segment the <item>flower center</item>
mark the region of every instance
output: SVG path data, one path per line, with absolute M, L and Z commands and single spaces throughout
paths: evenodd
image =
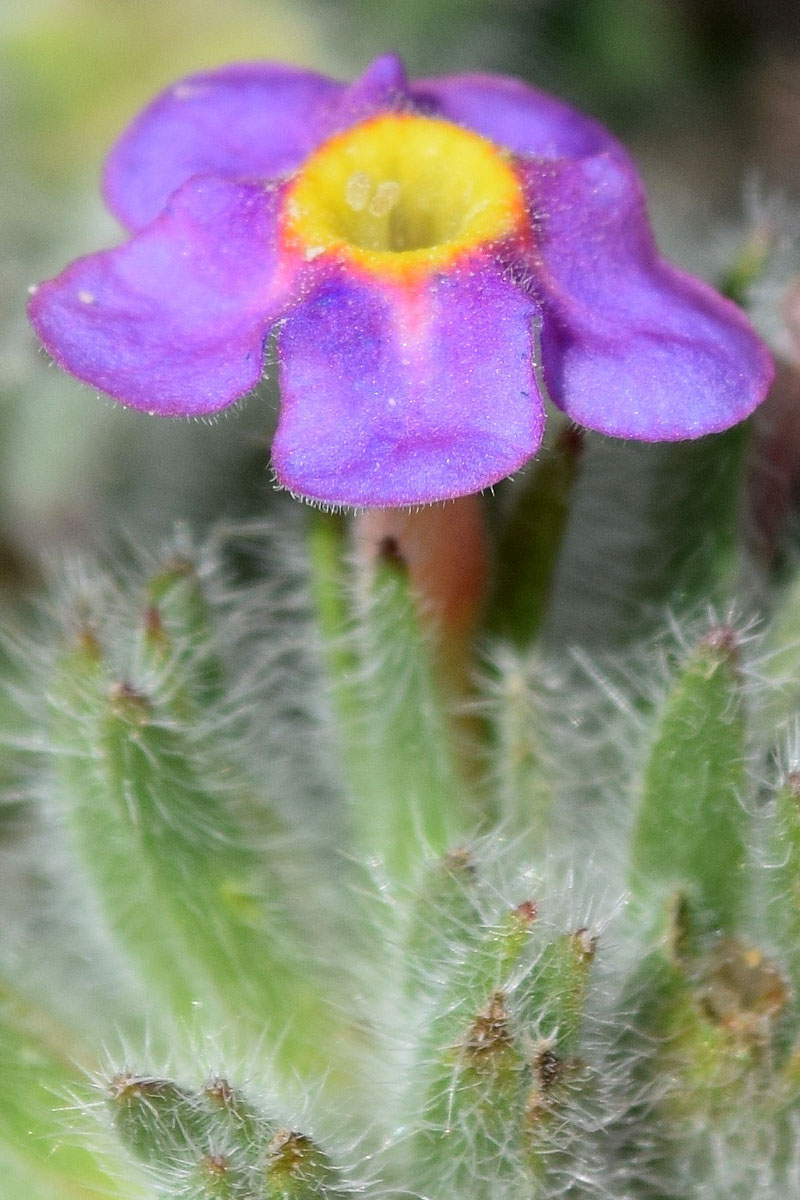
M 331 249 L 378 273 L 444 264 L 463 250 L 507 237 L 525 227 L 525 204 L 521 185 L 507 155 L 487 139 L 444 121 L 407 114 L 378 116 L 328 140 L 307 160 L 290 186 L 284 207 L 285 232 L 309 259 Z

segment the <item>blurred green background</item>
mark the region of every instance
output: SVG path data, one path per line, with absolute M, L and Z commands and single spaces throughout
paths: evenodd
M 374 55 L 388 48 L 402 52 L 413 74 L 438 74 L 474 68 L 519 74 L 597 114 L 631 145 L 650 184 L 655 223 L 669 252 L 704 274 L 718 269 L 705 234 L 712 223 L 745 223 L 744 182 L 757 176 L 762 192 L 797 189 L 800 158 L 800 15 L 797 0 L 682 0 L 407 0 L 403 3 L 348 0 L 4 0 L 0 4 L 0 123 L 3 153 L 0 191 L 0 578 L 15 587 L 36 555 L 58 546 L 103 542 L 111 529 L 150 536 L 166 531 L 178 516 L 201 528 L 213 516 L 245 516 L 264 510 L 274 495 L 268 464 L 269 435 L 278 405 L 270 386 L 212 423 L 156 420 L 115 406 L 50 366 L 26 324 L 24 306 L 29 285 L 60 270 L 71 257 L 113 243 L 120 233 L 102 205 L 97 185 L 104 153 L 124 125 L 155 92 L 184 73 L 238 59 L 279 58 L 346 78 L 358 73 Z

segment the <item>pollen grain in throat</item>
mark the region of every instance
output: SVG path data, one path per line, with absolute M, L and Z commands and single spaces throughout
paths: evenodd
M 284 202 L 284 233 L 309 260 L 330 251 L 380 275 L 441 267 L 468 249 L 506 238 L 525 229 L 525 202 L 520 182 L 506 153 L 481 136 L 444 121 L 407 114 L 379 115 L 328 140 L 305 162 L 290 186 Z

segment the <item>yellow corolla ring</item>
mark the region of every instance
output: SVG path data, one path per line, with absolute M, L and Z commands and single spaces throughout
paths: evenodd
M 409 114 L 391 114 L 375 117 L 331 138 L 308 158 L 289 186 L 284 203 L 283 232 L 288 242 L 309 260 L 329 251 L 379 275 L 440 268 L 467 250 L 523 233 L 527 224 L 524 194 L 508 154 L 481 136 L 445 121 Z

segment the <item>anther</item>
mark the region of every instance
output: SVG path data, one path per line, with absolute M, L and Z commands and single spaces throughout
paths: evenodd
M 369 202 L 372 186 L 369 176 L 363 171 L 357 171 L 346 180 L 345 197 L 348 207 L 357 212 L 363 211 Z
M 395 181 L 384 181 L 379 184 L 368 206 L 369 213 L 374 217 L 379 218 L 387 216 L 399 201 L 401 189 L 399 183 Z

